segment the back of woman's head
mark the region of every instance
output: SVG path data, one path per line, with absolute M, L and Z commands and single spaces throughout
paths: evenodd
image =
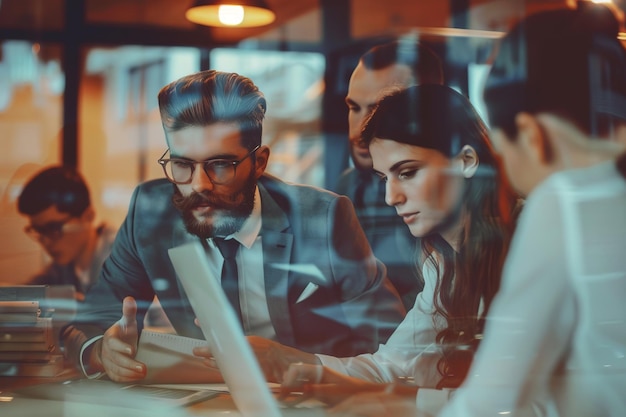
M 484 95 L 491 127 L 502 129 L 511 138 L 516 137 L 515 117 L 520 111 L 534 114 L 545 112 L 559 116 L 572 123 L 585 133 L 592 136 L 607 136 L 617 124 L 626 122 L 626 53 L 618 39 L 619 23 L 614 13 L 607 6 L 580 1 L 578 9 L 565 9 L 548 11 L 530 15 L 519 23 L 503 38 L 485 86 Z

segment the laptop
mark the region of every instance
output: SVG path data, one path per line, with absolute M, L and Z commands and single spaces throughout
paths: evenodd
M 279 417 L 293 414 L 311 416 L 325 416 L 323 408 L 292 409 L 282 408 L 272 393 L 254 353 L 246 338 L 235 312 L 225 295 L 218 279 L 213 276 L 207 260 L 205 251 L 200 242 L 192 242 L 169 250 L 169 257 L 188 297 L 202 331 L 211 349 L 212 354 L 220 370 L 234 402 L 243 417 Z

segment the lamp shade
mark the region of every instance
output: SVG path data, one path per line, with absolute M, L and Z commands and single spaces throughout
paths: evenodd
M 275 20 L 275 14 L 263 0 L 195 0 L 192 6 L 187 10 L 185 15 L 188 20 L 194 23 L 207 26 L 224 27 L 254 27 L 267 25 L 271 23 Z

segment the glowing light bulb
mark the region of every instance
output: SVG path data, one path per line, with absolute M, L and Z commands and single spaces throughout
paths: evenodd
M 238 25 L 242 23 L 244 18 L 244 10 L 242 6 L 234 5 L 220 5 L 218 11 L 218 17 L 220 22 L 225 25 L 234 26 Z

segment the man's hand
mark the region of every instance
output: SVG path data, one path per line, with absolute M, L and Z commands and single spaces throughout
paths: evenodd
M 126 297 L 123 301 L 123 305 L 122 318 L 105 332 L 103 339 L 97 342 L 92 352 L 92 361 L 96 368 L 103 369 L 112 380 L 118 382 L 125 382 L 136 381 L 144 378 L 146 374 L 146 366 L 142 363 L 138 362 L 133 359 L 137 353 L 138 334 L 138 330 L 136 318 L 137 306 L 133 297 Z
M 284 374 L 291 363 L 299 363 L 318 364 L 319 362 L 316 356 L 281 344 L 259 336 L 246 336 L 268 382 L 282 382 Z M 197 347 L 193 349 L 193 354 L 204 359 L 204 364 L 211 368 L 217 368 L 217 365 L 211 353 L 210 349 L 207 345 L 206 347 Z
M 218 370 L 217 364 L 210 350 L 209 346 L 202 346 L 198 347 L 194 347 L 192 353 L 196 356 L 203 358 L 203 363 L 208 367 L 213 369 Z
M 247 339 L 251 346 L 264 373 L 266 378 L 270 382 L 281 383 L 287 370 L 291 364 L 295 363 L 316 365 L 320 363 L 317 357 L 313 354 L 305 352 L 299 350 L 259 336 L 247 336 Z

